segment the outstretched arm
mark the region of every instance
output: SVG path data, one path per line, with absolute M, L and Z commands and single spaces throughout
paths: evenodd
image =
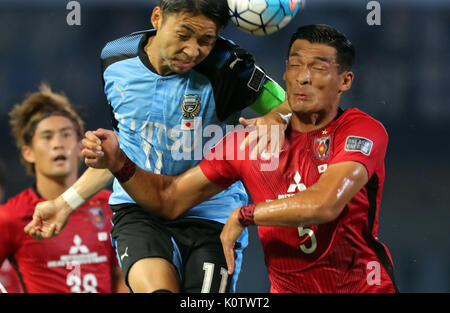
M 186 211 L 191 208 L 223 190 L 221 187 L 208 180 L 201 170 L 199 166 L 197 166 L 178 176 L 174 176 L 158 175 L 137 167 L 132 174 L 127 177 L 126 181 L 119 181 L 126 192 L 142 207 L 162 217 L 169 219 L 173 219 L 179 216 Z M 128 158 L 122 150 L 120 150 L 118 141 L 115 134 L 108 130 L 100 129 L 94 132 L 88 132 L 85 139 L 83 140 L 85 161 L 88 166 L 99 168 L 107 168 L 113 173 L 118 176 Z
M 109 171 L 104 169 L 98 169 L 88 168 L 84 173 L 72 186 L 70 192 L 78 194 L 79 198 L 76 206 L 70 202 L 69 198 L 64 199 L 63 194 L 55 199 L 37 203 L 31 222 L 25 226 L 24 231 L 31 236 L 39 240 L 56 236 L 60 233 L 67 223 L 71 215 L 76 209 L 76 208 L 84 203 L 110 184 L 113 177 Z

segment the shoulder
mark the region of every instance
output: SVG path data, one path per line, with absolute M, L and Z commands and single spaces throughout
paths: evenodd
M 127 59 L 132 58 L 137 56 L 139 52 L 139 46 L 143 37 L 152 34 L 152 30 L 147 30 L 145 31 L 141 31 L 135 32 L 126 36 L 121 37 L 115 40 L 108 42 L 104 47 L 101 52 L 101 56 L 103 71 L 109 66 L 117 62 Z
M 209 154 L 208 159 L 216 159 L 221 160 L 224 155 L 230 156 L 234 156 L 241 152 L 240 147 L 241 144 L 252 130 L 248 128 L 238 128 L 238 129 L 230 132 L 225 135 L 216 145 L 212 147 Z
M 217 40 L 215 45 L 209 56 L 205 60 L 203 65 L 215 67 L 220 68 L 224 66 L 233 56 L 235 51 L 240 47 L 233 42 L 222 37 L 219 37 Z
M 100 201 L 108 204 L 109 198 L 112 192 L 110 190 L 104 189 L 95 195 L 92 199 L 92 200 L 96 201 Z
M 213 89 L 216 106 L 216 113 L 220 121 L 223 121 L 234 113 L 242 110 L 254 103 L 259 97 L 262 92 L 264 84 L 267 78 L 264 70 L 257 66 L 252 55 L 231 41 L 221 37 L 219 37 L 213 49 L 206 59 L 194 68 L 194 70 L 207 77 Z
M 389 139 L 386 129 L 381 122 L 372 117 L 368 114 L 357 109 L 349 109 L 344 112 L 338 120 L 338 125 L 334 136 L 336 144 L 346 153 L 355 153 L 361 158 L 360 152 L 363 155 L 372 157 L 375 154 L 380 156 L 384 156 L 386 152 Z
M 232 147 L 237 149 L 245 139 L 248 135 L 249 133 L 253 131 L 253 129 L 247 128 L 242 128 L 238 124 L 238 129 L 228 133 L 224 136 L 223 140 L 229 143 L 229 146 L 231 142 L 232 143 Z
M 377 133 L 377 134 L 387 138 L 388 134 L 383 124 L 368 114 L 356 108 L 347 109 L 338 120 L 339 124 L 339 128 L 341 131 L 345 131 L 349 130 L 354 131 L 359 131 L 365 133 Z
M 11 198 L 4 204 L 0 205 L 0 219 L 4 220 L 7 219 L 13 219 L 14 217 L 26 215 L 35 205 L 39 200 L 38 196 L 33 192 L 31 188 L 27 188 L 27 189 L 23 191 L 15 196 Z
M 216 72 L 222 70 L 233 70 L 236 65 L 242 66 L 247 64 L 253 66 L 254 62 L 253 56 L 247 51 L 232 41 L 219 36 L 213 49 L 206 59 L 198 65 L 195 69 L 201 72 L 208 73 L 211 71 Z
M 103 220 L 103 215 L 106 219 L 110 219 L 112 216 L 112 212 L 109 205 L 109 198 L 111 194 L 111 191 L 104 189 L 84 203 L 81 207 L 76 210 L 74 214 L 80 214 L 80 216 L 84 216 L 86 213 L 90 216 L 99 217 Z

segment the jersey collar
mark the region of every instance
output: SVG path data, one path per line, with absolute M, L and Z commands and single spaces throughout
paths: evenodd
M 139 44 L 138 51 L 138 55 L 141 61 L 147 69 L 148 69 L 152 72 L 159 75 L 154 67 L 151 63 L 146 52 L 145 51 L 145 46 L 147 45 L 148 41 L 151 37 L 156 35 L 156 30 L 153 29 L 148 31 L 143 35 Z

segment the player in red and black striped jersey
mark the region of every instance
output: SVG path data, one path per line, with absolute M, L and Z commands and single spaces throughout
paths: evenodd
M 242 180 L 256 204 L 238 208 L 232 212 L 221 234 L 221 238 L 230 274 L 234 271 L 234 244 L 246 226 L 254 224 L 258 227 L 273 292 L 396 292 L 397 288 L 394 281 L 392 260 L 386 247 L 377 239 L 378 216 L 385 173 L 384 163 L 388 140 L 388 136 L 382 124 L 358 109 L 340 110 L 339 105 L 341 94 L 350 89 L 355 75 L 351 71 L 354 55 L 354 48 L 344 35 L 327 25 L 310 25 L 298 29 L 291 39 L 285 77 L 288 101 L 293 113 L 290 128 L 279 157 L 262 153 L 256 159 L 251 156 L 248 148 L 241 154 L 240 145 L 250 137 L 248 130 L 237 131 L 229 134 L 212 150 L 198 166 L 179 176 L 154 175 L 137 168 L 122 179 L 122 186 L 141 206 L 162 216 L 178 216 L 190 207 L 227 187 L 237 180 Z M 105 156 L 99 158 L 94 151 L 100 147 L 92 141 L 83 152 L 89 164 L 106 166 L 113 172 L 121 172 L 124 164 L 130 162 L 120 150 L 113 133 L 104 133 L 101 146 Z
M 118 267 L 115 251 L 111 244 L 109 233 L 112 227 L 109 221 L 112 215 L 108 202 L 110 192 L 105 190 L 101 192 L 78 209 L 72 216 L 71 222 L 58 237 L 40 242 L 28 235 L 23 230 L 26 224 L 31 221 L 36 204 L 45 200 L 34 187 L 27 189 L 11 199 L 4 205 L 0 205 L 0 225 L 2 232 L 0 239 L 0 263 L 7 258 L 13 267 L 20 283 L 20 292 L 43 293 L 67 293 L 76 292 L 109 293 L 114 291 L 115 275 L 119 276 L 121 272 L 115 272 Z
M 384 162 L 388 138 L 384 127 L 377 121 L 355 108 L 338 113 L 336 119 L 324 127 L 310 132 L 304 133 L 292 129 L 288 134 L 278 161 L 277 171 L 261 171 L 267 160 L 228 160 L 226 155 L 238 150 L 247 130 L 228 135 L 200 165 L 203 174 L 211 181 L 224 188 L 234 181 L 241 179 L 257 206 L 250 218 L 256 222 L 264 253 L 273 292 L 389 292 L 394 291 L 392 262 L 388 250 L 377 240 L 378 215 L 382 189 L 385 175 Z
M 32 220 L 34 209 L 37 203 L 57 197 L 76 181 L 81 157 L 81 146 L 80 141 L 83 135 L 83 123 L 65 96 L 52 92 L 48 86 L 42 86 L 40 91 L 31 95 L 20 104 L 16 105 L 10 113 L 12 132 L 21 151 L 22 160 L 30 174 L 37 178 L 34 186 L 25 190 L 0 207 L 0 265 L 7 258 L 13 266 L 20 282 L 20 292 L 42 293 L 46 292 L 59 293 L 79 292 L 104 293 L 127 290 L 110 239 L 109 233 L 112 227 L 109 221 L 112 215 L 108 201 L 111 192 L 104 190 L 73 213 L 71 222 L 58 237 L 41 242 L 24 233 L 24 227 Z

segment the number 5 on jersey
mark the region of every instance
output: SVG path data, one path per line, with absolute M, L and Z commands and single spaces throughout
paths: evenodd
M 298 227 L 298 232 L 300 237 L 307 235 L 310 237 L 311 244 L 308 248 L 305 244 L 300 245 L 300 250 L 306 254 L 311 254 L 316 250 L 317 246 L 317 242 L 316 237 L 313 230 L 312 230 L 308 228 Z

